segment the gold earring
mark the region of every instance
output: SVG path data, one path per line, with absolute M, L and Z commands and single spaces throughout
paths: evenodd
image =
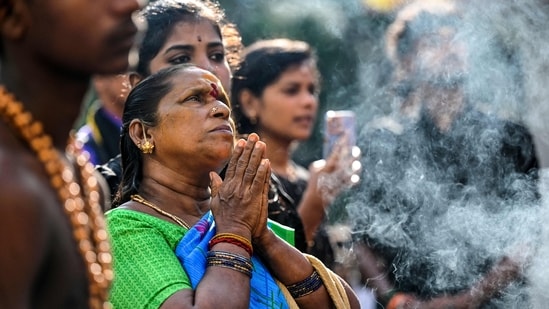
M 138 146 L 142 153 L 146 154 L 150 154 L 152 153 L 155 146 L 150 142 L 147 140 L 146 135 L 145 128 L 143 124 L 144 123 L 141 123 L 143 128 L 143 134 L 145 141 L 143 144 L 139 143 Z
M 142 153 L 146 154 L 150 154 L 152 153 L 155 146 L 147 140 L 145 140 L 145 143 L 140 146 Z

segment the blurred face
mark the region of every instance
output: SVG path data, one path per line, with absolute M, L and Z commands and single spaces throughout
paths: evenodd
M 436 32 L 424 36 L 418 41 L 414 55 L 415 58 L 412 63 L 413 67 L 412 74 L 429 82 L 454 82 L 462 79 L 467 69 L 467 49 L 463 41 L 456 39 L 456 31 L 449 27 L 443 27 Z
M 27 1 L 32 19 L 25 34 L 25 42 L 38 58 L 41 58 L 61 68 L 65 68 L 68 72 L 87 75 L 94 73 L 118 73 L 126 70 L 128 66 L 128 53 L 133 44 L 137 29 L 132 20 L 132 13 L 139 9 L 139 0 L 73 0 L 69 1 Z
M 103 106 L 117 117 L 122 118 L 122 115 L 125 101 L 131 89 L 131 88 L 127 74 L 117 74 L 113 75 L 96 75 L 93 79 L 93 85 Z
M 280 75 L 279 79 L 265 88 L 257 106 L 257 114 L 259 130 L 262 135 L 274 138 L 284 139 L 288 141 L 303 140 L 308 139 L 312 131 L 318 106 L 318 99 L 317 95 L 318 83 L 314 68 L 310 62 L 290 67 Z
M 230 90 L 231 76 L 229 65 L 225 57 L 225 49 L 221 38 L 216 32 L 213 26 L 207 21 L 198 21 L 197 23 L 181 22 L 175 25 L 167 39 L 165 44 L 160 50 L 156 57 L 151 60 L 150 67 L 150 72 L 153 73 L 163 68 L 177 64 L 188 63 L 192 63 L 204 69 L 213 73 L 221 82 L 225 90 Z
M 226 165 L 232 152 L 234 144 L 233 130 L 229 121 L 230 110 L 228 106 L 228 99 L 222 88 L 220 81 L 210 72 L 195 68 L 188 68 L 178 73 L 171 81 L 173 85 L 185 85 L 180 87 L 175 87 L 160 101 L 157 114 L 159 121 L 158 125 L 150 130 L 154 137 L 155 153 L 165 166 L 185 166 L 181 168 L 207 167 L 218 172 Z M 183 158 L 194 158 L 189 160 Z
M 465 43 L 456 37 L 456 30 L 449 27 L 442 27 L 435 32 L 424 36 L 418 42 L 416 52 L 416 58 L 414 62 L 415 68 L 413 72 L 414 78 L 418 78 L 420 82 L 416 88 L 415 95 L 418 100 L 434 119 L 440 129 L 445 129 L 449 128 L 453 120 L 463 109 L 465 102 L 462 89 L 463 89 L 467 71 L 467 60 L 468 52 Z

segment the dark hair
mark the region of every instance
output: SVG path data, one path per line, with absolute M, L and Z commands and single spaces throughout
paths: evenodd
M 251 122 L 243 112 L 239 99 L 240 94 L 242 90 L 247 89 L 252 92 L 255 96 L 261 96 L 265 88 L 276 81 L 288 68 L 305 62 L 310 60 L 318 79 L 320 76 L 316 64 L 317 59 L 316 55 L 308 43 L 301 41 L 286 39 L 273 39 L 269 40 L 263 40 L 256 42 L 244 49 L 243 56 L 238 69 L 234 72 L 233 76 L 231 92 L 231 101 L 233 104 L 233 118 L 237 126 L 237 129 L 240 134 L 249 134 L 255 130 L 256 125 Z
M 227 60 L 232 69 L 235 67 L 239 60 L 239 55 L 242 49 L 241 36 L 235 25 L 229 22 L 226 18 L 224 12 L 220 7 L 218 3 L 208 0 L 158 0 L 151 3 L 140 12 L 140 17 L 146 20 L 147 25 L 147 29 L 139 50 L 139 61 L 136 70 L 141 76 L 146 76 L 150 75 L 149 66 L 151 61 L 158 53 L 172 32 L 174 26 L 181 21 L 196 23 L 203 20 L 209 21 L 219 36 L 223 41 L 225 47 Z
M 443 28 L 453 29 L 457 30 L 460 26 L 462 15 L 461 9 L 456 2 L 450 0 L 446 1 L 416 1 L 406 6 L 399 11 L 395 19 L 387 29 L 385 37 L 385 50 L 388 58 L 392 65 L 393 75 L 393 82 L 391 89 L 396 96 L 404 100 L 401 104 L 401 108 L 407 108 L 415 103 L 409 100 L 410 95 L 417 86 L 418 76 L 412 75 L 406 70 L 409 59 L 417 54 L 417 45 L 419 40 L 427 35 L 439 32 Z M 463 81 L 464 76 L 460 76 L 459 79 L 451 79 L 444 81 L 438 80 L 447 85 L 455 85 Z
M 120 142 L 122 165 L 122 177 L 118 192 L 115 198 L 114 204 L 119 205 L 129 200 L 132 194 L 136 194 L 142 180 L 142 153 L 134 143 L 129 135 L 129 127 L 132 120 L 139 119 L 145 126 L 152 127 L 157 126 L 157 111 L 160 100 L 172 89 L 174 85 L 172 81 L 173 76 L 182 71 L 195 66 L 188 64 L 182 64 L 168 67 L 144 79 L 133 88 L 129 94 L 126 101 L 122 118 L 123 124 Z
M 398 13 L 392 24 L 388 27 L 385 38 L 386 44 L 386 51 L 389 58 L 393 63 L 400 61 L 411 53 L 415 53 L 415 43 L 426 34 L 435 32 L 442 27 L 449 27 L 455 29 L 459 26 L 462 17 L 462 13 L 457 4 L 451 1 L 439 1 L 435 2 L 431 1 L 423 2 L 419 1 L 407 6 Z

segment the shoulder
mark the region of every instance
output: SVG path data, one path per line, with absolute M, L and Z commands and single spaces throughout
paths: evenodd
M 107 179 L 108 179 L 112 177 L 119 177 L 122 173 L 121 159 L 121 155 L 119 153 L 118 155 L 113 158 L 112 158 L 107 162 L 105 164 L 99 165 L 95 168 Z
M 493 114 L 485 114 L 481 112 L 477 112 L 475 120 L 477 121 L 479 126 L 485 127 L 488 129 L 492 129 L 497 130 L 503 143 L 509 146 L 524 148 L 525 147 L 529 148 L 534 146 L 533 137 L 528 127 L 522 123 L 512 120 L 500 117 Z
M 385 144 L 390 142 L 394 144 L 395 140 L 409 133 L 411 126 L 414 122 L 411 120 L 406 120 L 390 116 L 384 116 L 372 120 L 361 129 L 359 142 L 364 144 L 359 146 L 368 148 L 370 146 L 374 146 L 381 141 L 384 145 Z
M 391 116 L 383 116 L 374 119 L 367 123 L 365 127 L 365 133 L 380 133 L 382 132 L 387 133 L 391 133 L 396 135 L 400 135 L 404 132 L 405 126 L 401 120 Z
M 144 213 L 126 208 L 124 208 L 124 204 L 114 209 L 109 210 L 105 214 L 109 228 L 114 230 L 119 229 L 131 229 L 139 227 L 152 227 L 156 226 L 158 222 L 151 221 L 152 217 Z
M 111 159 L 106 163 L 101 165 L 96 165 L 96 170 L 100 173 L 102 177 L 106 182 L 110 192 L 111 196 L 111 201 L 113 200 L 117 192 L 119 184 L 120 184 L 122 176 L 121 156 L 120 154 L 115 157 Z
M 85 124 L 76 131 L 76 136 L 75 136 L 78 141 L 83 143 L 83 144 L 87 143 L 93 138 L 92 135 L 92 131 L 91 127 L 87 124 Z
M 310 173 L 309 170 L 302 166 L 294 162 L 292 162 L 293 167 L 294 167 L 297 178 L 298 179 L 304 181 L 308 181 L 310 177 Z
M 156 217 L 140 211 L 127 208 L 129 202 L 109 211 L 105 215 L 107 223 L 107 227 L 113 241 L 118 242 L 129 242 L 136 241 L 138 242 L 150 240 L 158 240 L 162 239 L 173 247 L 184 234 L 186 230 L 174 224 Z
M 398 118 L 389 116 L 385 116 L 377 118 L 366 124 L 361 130 L 359 139 L 357 141 L 357 146 L 362 150 L 362 161 L 376 162 L 379 158 L 387 159 L 400 149 L 410 142 L 409 135 L 414 131 L 411 128 L 413 124 L 412 120 L 404 121 Z
M 149 303 L 151 307 L 158 308 L 175 292 L 191 287 L 190 282 L 174 252 L 177 244 L 185 233 L 175 225 L 144 213 L 125 208 L 124 204 L 119 207 L 106 212 L 107 224 L 112 245 L 113 265 L 117 280 L 113 282 L 110 299 L 114 307 L 127 308 L 137 308 Z M 127 292 L 139 290 L 137 294 Z
M 497 137 L 500 144 L 498 149 L 505 158 L 509 158 L 519 171 L 534 171 L 539 168 L 539 164 L 537 156 L 535 142 L 532 134 L 527 126 L 519 122 L 503 118 L 493 114 L 484 114 L 478 111 L 477 121 L 477 125 L 480 126 L 479 130 L 491 129 Z

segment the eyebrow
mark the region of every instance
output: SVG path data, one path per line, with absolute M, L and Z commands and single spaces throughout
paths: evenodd
M 177 101 L 180 102 L 184 102 L 186 98 L 187 98 L 194 95 L 203 95 L 211 90 L 209 85 L 201 84 L 185 89 L 182 94 L 179 97 Z
M 212 88 L 212 84 L 218 85 L 213 82 L 214 81 L 207 78 L 204 76 L 202 76 L 203 81 L 202 79 L 199 83 L 188 88 L 183 92 L 184 96 L 193 95 L 201 95 L 208 94 L 211 92 Z
M 164 53 L 165 54 L 173 50 L 179 50 L 192 51 L 196 48 L 192 45 L 188 44 L 189 45 L 177 44 L 179 45 L 174 45 L 169 47 Z M 215 48 L 219 47 L 224 48 L 222 42 L 211 42 L 207 44 L 207 49 Z

